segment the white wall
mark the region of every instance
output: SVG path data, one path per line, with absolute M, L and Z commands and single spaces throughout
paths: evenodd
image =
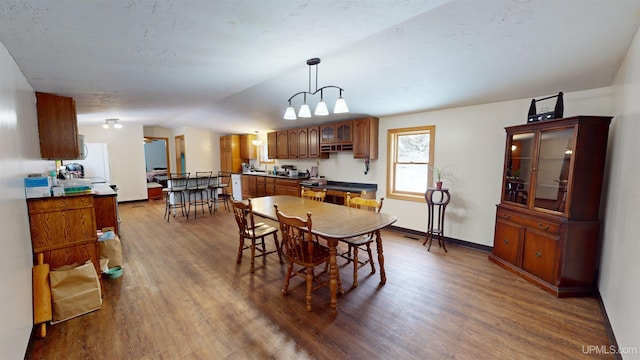
M 194 174 L 198 171 L 214 171 L 216 174 L 220 167 L 219 140 L 219 136 L 210 131 L 188 127 L 182 127 L 173 131 L 173 136 L 184 135 L 185 145 L 186 171 Z M 175 147 L 175 142 L 173 146 Z
M 117 185 L 118 189 L 118 202 L 126 201 L 147 199 L 146 177 L 144 155 L 143 131 L 141 125 L 126 123 L 122 123 L 124 128 L 118 129 L 113 128 L 105 129 L 100 125 L 92 126 L 79 126 L 79 132 L 85 136 L 85 142 L 107 143 L 111 167 L 111 183 Z
M 0 44 L 0 167 L 0 183 L 2 187 L 0 194 L 0 228 L 2 229 L 0 259 L 0 359 L 20 359 L 24 357 L 33 325 L 32 306 L 31 270 L 33 262 L 27 211 L 24 190 L 23 179 L 28 173 L 44 173 L 53 162 L 40 160 L 35 97 L 33 90 L 3 45 Z
M 435 149 L 434 156 L 436 165 L 454 165 L 455 182 L 445 181 L 445 186 L 451 189 L 452 199 L 446 211 L 445 230 L 446 236 L 492 247 L 495 218 L 495 206 L 500 200 L 501 179 L 506 138 L 504 127 L 525 124 L 531 98 L 512 101 L 381 118 L 379 129 L 379 148 L 378 159 L 371 161 L 369 174 L 364 176 L 364 160 L 353 158 L 353 152 L 332 154 L 328 160 L 319 160 L 319 172 L 330 180 L 378 184 L 377 197 L 386 197 L 387 155 L 387 130 L 391 129 L 427 125 L 436 125 Z M 565 116 L 582 115 L 611 115 L 611 88 L 604 88 L 564 94 Z M 425 231 L 427 219 L 427 208 L 424 202 L 404 201 L 386 198 L 383 211 L 398 215 L 398 220 L 394 226 L 420 231 Z M 316 160 L 279 160 L 278 165 L 289 163 L 296 165 L 300 171 L 316 164 Z
M 640 217 L 640 189 L 637 185 L 640 174 L 640 142 L 637 138 L 640 134 L 640 33 L 639 30 L 617 75 L 614 85 L 614 105 L 616 117 L 611 125 L 605 188 L 604 237 L 602 249 L 600 278 L 598 284 L 601 295 L 618 343 L 619 347 L 634 347 L 637 353 L 624 356 L 624 359 L 640 359 L 640 282 L 637 277 L 640 272 L 640 245 L 637 222 Z

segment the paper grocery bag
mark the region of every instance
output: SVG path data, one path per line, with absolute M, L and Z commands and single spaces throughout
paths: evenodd
M 108 267 L 111 268 L 118 266 L 122 266 L 122 257 L 121 242 L 117 234 L 114 239 L 99 240 L 98 242 L 100 257 L 102 258 L 106 258 L 109 260 Z
M 68 266 L 56 269 L 50 272 L 50 282 L 53 307 L 53 311 L 51 325 L 60 322 L 73 318 L 101 308 L 102 302 L 100 282 L 94 266 L 90 259 L 85 264 L 78 266 Z

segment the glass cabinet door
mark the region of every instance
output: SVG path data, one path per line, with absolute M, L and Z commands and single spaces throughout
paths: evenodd
M 535 174 L 535 196 L 533 206 L 536 207 L 560 212 L 564 212 L 569 181 L 569 175 L 573 158 L 574 138 L 574 127 L 569 128 L 541 131 L 540 136 L 539 151 L 537 168 Z
M 503 200 L 520 204 L 527 205 L 530 191 L 531 170 L 533 169 L 534 154 L 535 148 L 535 132 L 528 132 L 530 133 L 511 134 L 508 143 L 511 149 L 507 151 L 507 158 L 505 172 L 505 176 L 503 196 Z

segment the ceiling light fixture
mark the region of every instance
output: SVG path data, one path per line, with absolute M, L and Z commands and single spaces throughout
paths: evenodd
M 320 95 L 320 101 L 317 105 L 315 110 L 314 115 L 319 116 L 324 116 L 329 114 L 328 108 L 323 98 L 323 89 L 334 88 L 339 89 L 339 96 L 334 107 L 334 113 L 345 113 L 349 112 L 346 102 L 342 96 L 343 89 L 337 86 L 332 85 L 324 86 L 318 89 L 318 64 L 322 61 L 318 58 L 313 58 L 306 61 L 309 68 L 309 87 L 308 91 L 302 91 L 295 94 L 288 99 L 288 106 L 284 114 L 284 119 L 289 120 L 295 120 L 299 117 L 311 117 L 311 111 L 307 102 L 307 95 L 316 95 L 319 91 Z M 294 108 L 291 103 L 294 98 L 303 93 L 304 100 L 303 104 L 300 108 L 297 116 Z M 311 89 L 312 66 L 315 66 L 315 91 Z
M 108 123 L 112 122 L 113 123 L 112 126 L 117 129 L 121 129 L 122 127 L 122 126 L 119 122 L 118 124 L 119 119 L 115 118 L 111 119 L 105 119 L 105 123 L 101 126 L 105 129 L 109 129 L 110 128 L 110 124 Z
M 262 140 L 257 138 L 257 136 L 259 132 L 257 131 L 255 131 L 256 135 L 256 139 L 252 140 L 252 143 L 254 146 L 258 146 L 262 145 Z

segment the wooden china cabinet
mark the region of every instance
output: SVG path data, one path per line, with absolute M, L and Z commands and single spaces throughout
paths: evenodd
M 593 294 L 600 229 L 599 212 L 609 125 L 612 117 L 588 116 L 578 116 L 561 119 L 544 121 L 506 128 L 506 142 L 501 201 L 497 208 L 493 251 L 489 256 L 490 260 L 515 273 L 558 297 L 588 295 Z

